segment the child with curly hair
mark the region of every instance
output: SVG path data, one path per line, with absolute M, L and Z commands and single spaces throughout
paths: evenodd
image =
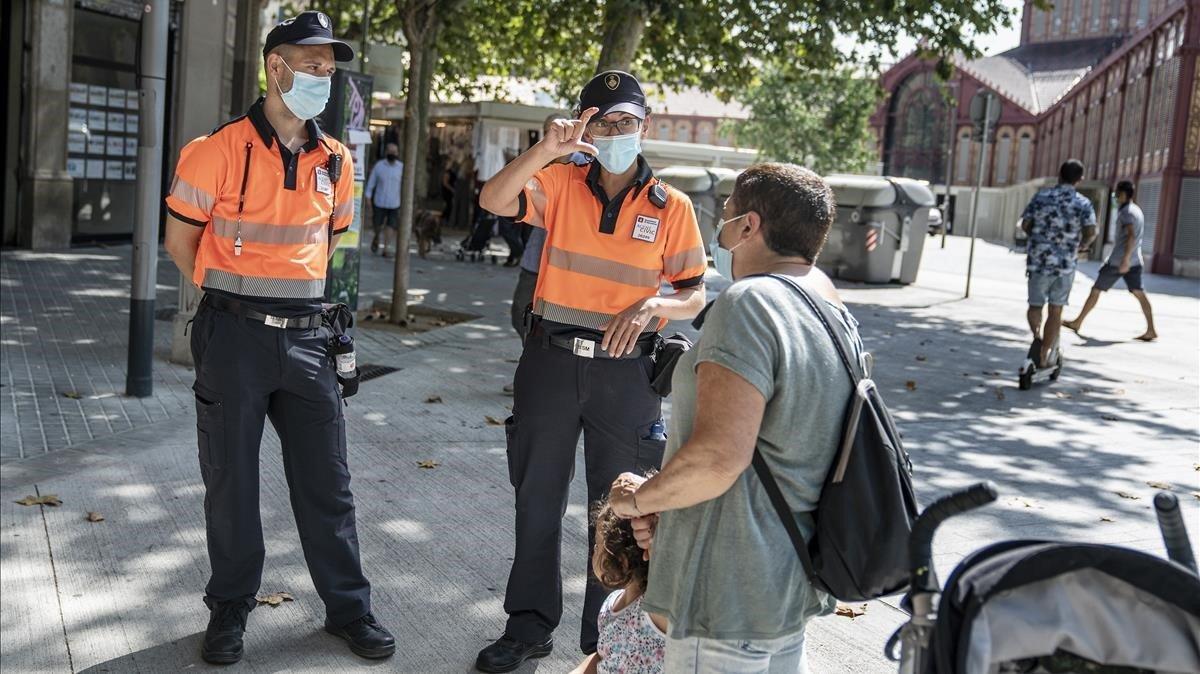
M 660 674 L 663 670 L 666 617 L 642 611 L 642 596 L 646 589 L 649 563 L 634 537 L 631 522 L 618 516 L 608 504 L 607 499 L 598 505 L 595 520 L 596 543 L 593 550 L 592 565 L 598 580 L 607 588 L 614 590 L 602 605 L 598 619 L 599 635 L 596 652 L 583 661 L 571 674 Z

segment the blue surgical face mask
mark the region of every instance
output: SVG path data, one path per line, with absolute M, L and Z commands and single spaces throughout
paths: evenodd
M 611 173 L 618 174 L 623 173 L 630 168 L 640 153 L 641 149 L 640 141 L 641 135 L 640 131 L 630 134 L 615 136 L 602 136 L 593 138 L 592 143 L 598 149 L 597 159 L 605 170 Z
M 284 64 L 293 74 L 293 84 L 289 92 L 283 92 L 276 79 L 277 88 L 280 92 L 283 101 L 290 111 L 298 118 L 302 120 L 308 120 L 314 118 L 323 111 L 330 96 L 332 77 L 320 77 L 294 71 L 286 62 L 281 60 Z
M 722 219 L 718 224 L 710 243 L 710 253 L 713 258 L 716 272 L 731 281 L 735 280 L 733 274 L 733 250 L 742 245 L 744 240 L 730 249 L 723 248 L 720 244 L 719 237 L 725 225 L 736 220 L 746 217 L 748 213 L 728 219 Z

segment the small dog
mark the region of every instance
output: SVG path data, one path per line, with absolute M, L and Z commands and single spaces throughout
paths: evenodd
M 425 259 L 435 240 L 439 239 L 442 223 L 442 216 L 441 212 L 424 209 L 418 209 L 414 217 L 413 232 L 416 237 L 419 257 Z

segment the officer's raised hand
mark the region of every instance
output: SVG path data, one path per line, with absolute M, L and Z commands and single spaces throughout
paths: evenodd
M 598 151 L 594 145 L 583 140 L 587 125 L 593 115 L 600 110 L 595 107 L 590 107 L 582 112 L 579 119 L 558 119 L 553 121 L 542 140 L 537 144 L 540 151 L 546 155 L 555 158 L 570 154 L 574 152 L 581 152 L 596 155 Z

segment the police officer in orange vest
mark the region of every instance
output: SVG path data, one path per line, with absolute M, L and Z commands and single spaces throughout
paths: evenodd
M 204 597 L 211 614 L 200 654 L 209 663 L 233 663 L 243 656 L 243 634 L 260 585 L 265 554 L 259 508 L 259 450 L 265 419 L 269 418 L 279 437 L 292 506 L 310 576 L 326 608 L 325 630 L 347 641 L 352 652 L 367 658 L 385 658 L 395 651 L 394 637 L 371 615 L 370 586 L 361 569 L 340 391 L 330 345 L 348 324 L 348 312 L 322 312 L 328 257 L 353 217 L 353 172 L 348 148 L 322 133 L 313 120 L 326 106 L 336 61 L 352 60 L 352 48 L 333 37 L 329 16 L 319 12 L 305 12 L 276 26 L 267 37 L 264 56 L 268 92 L 244 115 L 189 143 L 182 151 L 167 201 L 166 247 L 182 273 L 205 292 L 191 327 L 200 466 L 206 492 L 204 503 L 211 574 Z
M 629 73 L 609 70 L 594 77 L 581 91 L 576 119 L 555 121 L 543 139 L 487 181 L 479 199 L 483 209 L 544 229 L 546 237 L 522 356 L 516 372 L 513 415 L 507 423 L 509 475 L 516 494 L 515 554 L 506 592 L 505 609 L 509 616 L 503 637 L 479 652 L 475 667 L 484 672 L 510 672 L 527 659 L 548 655 L 562 613 L 561 532 L 579 437 L 583 432 L 589 503 L 601 499 L 619 473 L 659 468 L 665 446 L 660 397 L 651 387 L 657 332 L 669 320 L 692 318 L 703 308 L 706 258 L 694 212 L 687 196 L 657 180 L 640 151 L 648 126 L 648 112 L 641 84 Z M 598 613 L 605 595 L 589 564 L 595 529 L 589 525 L 588 566 L 580 644 L 584 654 L 596 651 Z M 576 151 L 595 157 L 589 165 L 547 163 Z M 674 286 L 671 294 L 659 294 L 664 281 Z

